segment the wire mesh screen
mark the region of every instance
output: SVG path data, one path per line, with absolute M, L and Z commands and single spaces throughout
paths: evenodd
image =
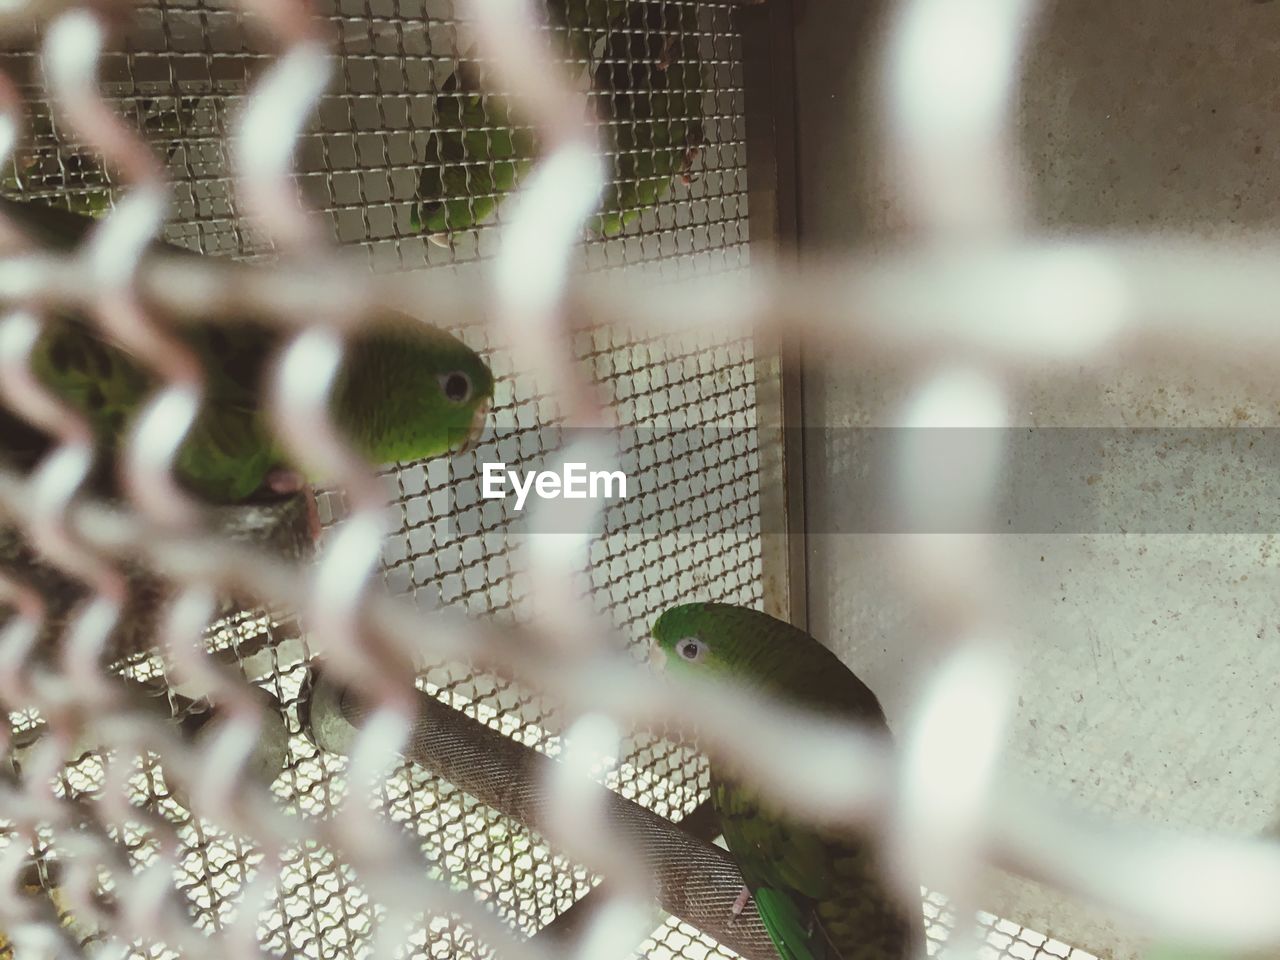
M 363 247 L 373 270 L 470 265 L 492 255 L 504 222 L 498 202 L 533 156 L 519 152 L 533 133 L 512 116 L 509 91 L 480 83 L 484 62 L 447 3 L 323 3 L 317 13 L 334 28 L 334 78 L 297 146 L 298 188 L 341 245 Z M 609 2 L 603 30 L 551 33 L 581 60 L 565 61 L 609 115 L 616 185 L 629 185 L 638 166 L 676 162 L 653 198 L 619 199 L 614 227 L 577 248 L 582 265 L 595 270 L 653 261 L 670 277 L 743 267 L 747 262 L 746 188 L 740 43 L 728 4 Z M 697 472 L 673 474 L 662 495 L 638 499 L 612 512 L 591 556 L 589 587 L 599 609 L 638 643 L 672 597 L 689 595 L 759 606 L 762 596 L 753 356 L 750 339 L 714 337 L 633 339 L 605 325 L 575 336 L 574 354 L 601 382 L 622 424 L 677 418 L 689 428 L 709 427 Z M 199 253 L 270 261 L 273 246 L 241 217 L 234 188 L 232 121 L 272 54 L 235 5 L 216 2 L 139 4 L 101 68 L 101 93 L 163 160 L 173 199 L 165 237 Z M 462 457 L 403 463 L 383 473 L 396 521 L 383 546 L 382 577 L 390 593 L 479 615 L 519 619 L 527 590 L 510 566 L 506 533 L 513 518 L 510 503 L 459 502 L 451 494 L 455 475 L 490 459 L 515 467 L 547 456 L 548 400 L 475 330 L 467 332 L 498 378 L 490 432 L 473 452 Z M 380 791 L 384 812 L 416 838 L 439 872 L 485 899 L 519 930 L 531 935 L 584 895 L 596 881 L 585 870 L 553 852 L 536 833 L 413 763 L 405 763 Z M 289 724 L 289 756 L 275 793 L 303 815 L 325 817 L 342 798 L 345 761 L 316 748 L 296 720 L 309 654 L 294 623 L 237 613 L 211 631 L 212 645 L 233 649 L 251 679 L 275 695 Z M 375 910 L 348 867 L 330 851 L 302 845 L 282 853 L 278 894 L 262 922 L 261 943 L 272 954 L 325 957 L 355 956 L 367 948 Z M 4 186 L 14 196 L 100 217 L 109 214 L 122 188 L 99 154 L 63 129 L 46 97 L 35 44 L 0 61 L 10 76 L 22 79 L 30 135 Z M 226 925 L 262 855 L 253 845 L 188 814 L 151 763 L 131 782 L 134 803 L 171 821 L 178 831 L 179 888 L 202 931 Z M 521 742 L 555 754 L 558 738 L 548 707 L 513 683 L 454 666 L 425 670 L 426 690 Z M 705 764 L 694 751 L 652 735 L 635 735 L 608 778 L 614 788 L 671 819 L 688 814 L 706 793 Z M 679 102 L 645 103 L 656 95 L 634 86 L 662 52 L 647 39 L 654 30 L 664 44 L 695 49 L 703 68 Z M 447 919 L 432 919 L 410 937 L 407 954 L 461 958 L 481 953 L 470 932 Z M 71 764 L 61 780 L 65 797 L 93 796 L 103 786 L 102 756 L 91 750 Z M 644 521 L 662 511 L 722 532 L 656 535 Z M 671 126 L 697 119 L 701 134 L 674 153 L 653 148 Z M 665 465 L 656 441 L 639 437 L 625 455 L 655 471 Z M 143 831 L 125 844 L 135 867 L 154 860 L 154 844 Z M 329 524 L 345 514 L 342 496 L 321 494 L 320 515 Z M 162 678 L 160 661 L 134 656 L 128 675 Z M 445 215 L 428 227 L 424 192 Z M 56 860 L 56 841 L 42 855 Z
M 492 0 L 314 5 L 248 0 L 237 6 L 44 3 L 1 13 L 0 144 L 12 161 L 0 203 L 0 391 L 5 463 L 1 468 L 0 696 L 11 715 L 0 787 L 0 918 L 13 952 L 72 957 L 99 940 L 138 956 L 556 956 L 774 956 L 776 942 L 829 934 L 813 911 L 799 924 L 761 887 L 739 898 L 746 872 L 706 828 L 707 756 L 759 792 L 759 809 L 829 853 L 870 827 L 877 849 L 836 858 L 861 869 L 905 957 L 922 925 L 958 955 L 1065 956 L 1067 947 L 983 913 L 984 869 L 992 864 L 1079 894 L 1160 936 L 1241 951 L 1280 943 L 1280 855 L 1273 845 L 1120 827 L 1004 778 L 1000 755 L 1016 686 L 999 588 L 982 536 L 936 536 L 936 529 L 983 529 L 999 479 L 1003 413 L 1015 382 L 1052 361 L 1093 362 L 1120 342 L 1265 364 L 1275 359 L 1273 247 L 1023 236 L 1015 156 L 1006 128 L 1016 63 L 1033 3 L 907 0 L 886 28 L 882 125 L 898 204 L 913 243 L 825 268 L 748 260 L 744 37 L 738 4 L 684 0 Z M 636 662 L 656 615 L 682 601 L 713 599 L 759 609 L 766 601 L 768 538 L 782 532 L 762 515 L 776 457 L 761 441 L 771 356 L 756 344 L 792 336 L 858 362 L 899 364 L 914 376 L 903 433 L 893 436 L 895 508 L 927 534 L 900 538 L 903 575 L 938 644 L 900 737 L 735 683 L 666 684 Z M 485 494 L 489 466 L 571 468 L 580 460 L 644 480 L 631 496 L 521 500 Z M 975 428 L 964 456 L 940 464 L 926 441 L 938 426 Z M 706 658 L 702 637 L 682 637 L 679 657 Z M 982 53 L 957 63 L 957 36 Z
M 364 246 L 374 267 L 388 269 L 468 262 L 492 255 L 502 219 L 496 203 L 532 159 L 532 132 L 511 114 L 510 91 L 496 87 L 484 75 L 474 42 L 462 37 L 450 3 L 324 4 L 316 13 L 334 26 L 334 79 L 297 147 L 298 185 L 310 206 L 325 213 L 339 243 Z M 619 184 L 639 162 L 675 175 L 656 202 L 619 205 L 626 232 L 583 247 L 580 254 L 590 266 L 619 266 L 655 260 L 674 273 L 743 266 L 746 262 L 746 169 L 741 50 L 728 3 L 669 3 L 631 9 L 623 0 L 608 0 L 607 31 L 548 30 L 552 37 L 572 36 L 581 61 L 567 60 L 596 82 L 589 95 L 606 109 Z M 144 134 L 165 161 L 175 195 L 166 237 L 203 253 L 253 258 L 270 246 L 238 217 L 231 170 L 231 120 L 272 54 L 235 4 L 137 4 L 119 44 L 121 52 L 103 57 L 102 94 Z M 30 138 L 7 184 L 8 190 L 95 214 L 106 212 L 118 187 L 96 153 L 62 132 L 40 87 L 37 51 L 7 53 L 3 62 L 11 77 L 28 79 Z M 630 85 L 662 51 L 648 49 L 646 30 L 697 47 L 702 70 L 681 103 L 636 110 L 653 93 Z M 697 113 L 698 136 L 669 160 L 653 147 L 653 134 L 685 115 Z M 417 218 L 424 193 L 449 212 Z M 622 73 L 616 86 L 604 81 L 614 71 Z

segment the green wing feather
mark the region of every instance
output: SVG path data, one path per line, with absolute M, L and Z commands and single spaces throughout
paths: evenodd
M 427 143 L 427 163 L 421 172 L 411 225 L 416 230 L 433 234 L 472 227 L 489 219 L 501 198 L 513 190 L 532 164 L 537 152 L 532 129 L 513 126 L 510 104 L 504 96 L 485 92 L 478 65 L 469 52 L 466 59 L 461 59 L 437 96 L 434 125 Z
M 825 955 L 826 941 L 815 939 L 812 915 L 802 910 L 795 899 L 786 892 L 767 887 L 760 887 L 753 893 L 758 912 L 782 960 L 821 960 Z
M 427 141 L 426 162 L 420 176 L 411 223 L 414 230 L 431 234 L 470 228 L 489 220 L 501 199 L 515 189 L 538 155 L 538 145 L 530 127 L 516 125 L 508 98 L 488 91 L 473 48 L 465 52 L 436 97 L 434 126 Z M 595 45 L 622 17 L 627 5 L 615 0 L 548 0 L 549 25 L 560 38 L 566 55 L 573 61 L 587 62 Z
M 268 473 L 285 461 L 260 401 L 268 364 L 279 342 L 276 332 L 248 324 L 224 330 L 213 327 L 190 328 L 181 333 L 189 346 L 204 360 L 206 400 L 176 459 L 175 471 L 187 486 L 208 499 L 220 502 L 235 502 L 250 498 L 261 488 Z
M 248 499 L 261 487 L 267 472 L 282 461 L 257 402 L 257 384 L 272 342 L 266 331 L 239 328 L 219 334 L 219 341 L 211 342 L 209 330 L 185 331 L 185 340 L 204 359 L 207 373 L 206 400 L 174 463 L 178 478 L 192 491 L 215 502 L 234 502 Z M 133 419 L 159 383 L 127 353 L 99 336 L 81 319 L 62 315 L 49 318 L 33 356 L 33 369 L 44 384 L 88 418 L 105 459 L 114 460 Z M 232 345 L 226 353 L 217 349 L 222 341 Z
M 711 796 L 726 842 L 742 870 L 744 880 L 753 893 L 762 922 L 784 960 L 822 960 L 827 956 L 825 941 L 816 929 L 814 905 L 817 901 L 831 894 L 830 878 L 825 868 L 826 848 L 814 833 L 795 828 L 781 820 L 767 816 L 753 793 L 737 784 L 718 779 L 712 781 Z
M 206 402 L 178 454 L 175 466 L 178 477 L 191 491 L 216 502 L 237 502 L 248 498 L 260 488 L 267 472 L 282 461 L 258 406 L 258 390 L 273 343 L 273 334 L 265 328 L 246 324 L 223 330 L 211 326 L 182 328 L 178 333 L 202 360 L 206 375 Z M 49 316 L 33 355 L 32 366 L 41 382 L 87 417 L 106 461 L 114 461 L 130 423 L 159 382 L 128 353 L 103 337 L 84 318 L 63 313 Z M 95 220 L 63 209 L 6 200 L 0 201 L 4 214 L 20 224 L 42 247 L 65 252 L 77 247 Z M 15 423 L 5 422 L 5 447 L 23 449 L 31 443 Z M 166 247 L 171 253 L 199 256 L 188 251 Z
M 882 867 L 869 840 L 825 834 L 772 812 L 752 791 L 737 784 L 713 781 L 712 802 L 719 815 L 726 842 L 742 870 L 745 882 L 752 891 L 763 922 L 784 959 L 839 960 L 900 958 L 906 955 L 909 938 L 899 910 L 884 889 Z

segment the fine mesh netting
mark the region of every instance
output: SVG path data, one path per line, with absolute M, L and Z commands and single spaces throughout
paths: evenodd
M 1183 822 L 1185 759 L 1230 793 L 1230 769 L 1265 753 L 1231 750 L 1240 726 L 1175 731 L 1139 768 L 1093 760 L 1085 736 L 1094 717 L 1128 733 L 1188 711 L 1141 653 L 1126 660 L 1071 616 L 1064 582 L 1043 555 L 1032 591 L 1006 577 L 991 536 L 915 536 L 906 531 L 1007 533 L 1006 485 L 1026 478 L 1009 457 L 1025 426 L 1074 391 L 1090 413 L 1097 373 L 1132 364 L 1177 380 L 1141 418 L 1244 399 L 1222 422 L 1253 420 L 1280 358 L 1271 235 L 1176 234 L 1146 214 L 1124 236 L 1078 233 L 1083 221 L 1040 222 L 1022 173 L 1019 117 L 1044 105 L 1076 109 L 1096 91 L 1107 122 L 1084 127 L 1096 151 L 1098 131 L 1143 129 L 1090 64 L 1047 95 L 1019 95 L 1037 4 L 902 0 L 873 35 L 864 4 L 801 10 L 787 0 L 440 0 L 324 5 L 323 0 L 238 0 L 217 5 L 45 0 L 0 6 L 0 954 L 81 957 L 86 943 L 109 942 L 112 956 L 771 956 L 768 893 L 736 900 L 744 874 L 714 841 L 706 762 L 818 830 L 871 830 L 887 867 L 870 881 L 914 910 L 919 880 L 930 951 L 956 957 L 1093 960 L 1060 942 L 977 911 L 995 905 L 1057 936 L 1151 960 L 1185 957 L 1188 942 L 1220 954 L 1272 950 L 1279 943 L 1280 847 L 1230 826 L 1261 822 L 1264 790 L 1236 791 L 1249 816 L 1221 820 L 1217 837 L 1172 830 Z M 675 603 L 714 597 L 804 621 L 863 674 L 888 707 L 896 742 L 862 725 L 787 707 L 776 691 L 740 682 L 681 689 L 637 664 L 654 617 Z M 877 423 L 871 398 L 899 405 L 887 437 L 884 555 L 843 540 L 855 562 L 824 581 L 821 538 L 873 503 L 822 463 L 832 444 L 865 481 L 870 464 L 838 435 L 818 455 L 798 427 Z M 220 423 L 271 420 L 233 463 L 244 488 L 271 495 L 206 512 L 189 502 L 194 415 L 223 379 L 257 377 L 268 395 L 247 400 L 244 383 Z M 629 493 L 521 512 L 518 499 L 482 494 L 490 465 L 529 471 L 599 457 L 637 482 Z M 338 377 L 342 360 L 364 360 L 362 384 L 388 382 L 354 426 L 383 436 L 376 460 L 461 448 L 439 436 L 445 421 L 475 444 L 432 460 L 375 466 L 338 449 L 354 397 Z M 1157 611 L 1117 647 L 1161 638 L 1191 641 L 1212 666 L 1220 660 L 1222 623 Z M 1233 469 L 1262 453 L 1231 430 L 1228 512 L 1263 524 L 1266 469 Z M 1155 586 L 1100 563 L 1091 545 L 1065 566 L 1108 578 L 1102 609 L 1144 611 Z M 103 345 L 42 341 L 70 311 L 122 343 L 140 369 L 121 375 Z M 349 328 L 359 319 L 402 333 L 398 312 L 458 333 L 373 349 Z M 1069 712 L 1051 726 L 1022 708 L 1042 699 L 1018 664 L 1020 637 Z M 1057 776 L 1060 763 L 1088 767 L 1093 786 L 1140 804 L 1140 820 L 1080 803 L 1078 777 Z M 1051 775 L 1021 779 L 1011 726 L 1051 751 Z M 665 637 L 676 658 L 731 673 L 707 636 Z M 227 336 L 224 324 L 248 314 L 290 345 L 271 362 L 266 341 Z M 1182 666 L 1197 691 L 1231 701 L 1237 673 Z M 86 242 L 59 244 L 55 208 L 104 221 Z M 884 169 L 871 223 L 826 200 L 861 191 Z M 840 373 L 853 407 L 827 403 L 813 367 Z M 842 98 L 835 73 L 872 67 L 874 88 Z M 831 60 L 792 62 L 815 31 L 838 48 Z M 314 512 L 294 467 L 334 481 Z M 872 241 L 821 262 L 815 248 L 834 236 Z M 1204 555 L 1156 568 L 1179 590 Z M 999 887 L 1002 871 L 1041 887 L 1032 903 Z M 1079 488 L 1114 493 L 1109 468 L 1082 474 Z M 1244 628 L 1241 658 L 1272 635 L 1266 624 Z M 1086 62 L 1104 40 L 1062 35 Z M 796 98 L 804 74 L 826 73 L 816 97 Z M 839 135 L 812 139 L 804 121 L 821 117 Z M 1049 176 L 1074 149 L 1053 136 Z M 1042 613 L 1018 612 L 1019 592 L 1048 602 Z M 78 380 L 74 390 L 46 386 L 49 370 Z M 963 439 L 942 457 L 924 438 Z M 1188 530 L 1212 515 L 1199 493 Z M 1156 476 L 1137 463 L 1143 505 Z M 185 251 L 143 246 L 160 232 Z M 1235 586 L 1204 578 L 1215 601 Z
M 321 3 L 334 43 L 334 81 L 297 146 L 297 183 L 303 202 L 323 214 L 337 243 L 366 250 L 370 270 L 385 272 L 428 267 L 484 282 L 504 221 L 501 200 L 526 173 L 537 146 L 508 101 L 520 92 L 496 87 L 451 2 Z M 622 429 L 621 463 L 644 491 L 609 508 L 579 590 L 637 654 L 656 615 L 677 601 L 711 599 L 760 607 L 766 603 L 761 485 L 776 480 L 762 475 L 755 352 L 752 342 L 706 332 L 639 340 L 601 319 L 573 337 L 573 356 L 593 377 Z M 591 29 L 567 29 L 564 0 L 547 0 L 549 31 L 598 116 L 611 170 L 602 225 L 577 248 L 578 266 L 594 271 L 642 267 L 664 282 L 744 268 L 749 264 L 743 46 L 736 4 L 683 0 L 605 0 Z M 166 239 L 200 253 L 271 263 L 275 252 L 239 210 L 232 174 L 234 120 L 273 54 L 254 23 L 229 2 L 139 4 L 101 69 L 102 94 L 159 152 L 172 188 Z M 499 460 L 514 469 L 541 463 L 557 448 L 561 413 L 475 325 L 460 330 L 499 377 L 488 431 L 471 452 L 385 469 L 395 531 L 382 547 L 382 579 L 387 593 L 512 624 L 529 612 L 529 582 L 514 565 L 509 535 L 521 522 L 511 500 L 482 501 L 474 495 L 480 463 Z M 481 897 L 523 934 L 534 935 L 589 897 L 599 878 L 551 849 L 537 833 L 445 778 L 407 761 L 380 786 L 380 810 L 419 843 L 437 879 Z M 303 627 L 286 611 L 243 610 L 217 621 L 207 645 L 269 695 L 287 734 L 283 770 L 271 787 L 287 811 L 320 821 L 332 815 L 346 794 L 347 759 L 318 747 L 305 726 L 311 654 Z M 159 861 L 166 843 L 176 847 L 177 888 L 198 931 L 224 930 L 235 919 L 266 854 L 234 833 L 193 816 L 152 758 L 125 772 L 138 819 L 106 828 L 133 872 Z M 324 845 L 308 842 L 283 849 L 257 935 L 273 956 L 348 957 L 366 955 L 381 911 L 349 865 Z M 5 53 L 0 68 L 23 83 L 28 127 L 23 148 L 3 184 L 3 193 L 102 217 L 123 192 L 96 156 L 60 129 L 45 93 L 34 39 Z M 683 820 L 706 798 L 707 766 L 693 745 L 673 742 L 659 730 L 636 730 L 600 777 L 616 793 L 671 821 Z M 446 664 L 432 664 L 419 677 L 425 692 L 513 740 L 553 757 L 560 753 L 561 720 L 549 704 L 513 682 Z M 404 945 L 404 955 L 459 959 L 486 954 L 469 929 L 455 919 L 426 912 Z M 983 916 L 984 959 L 1091 958 L 995 917 Z M 683 920 L 668 916 L 637 949 L 638 956 L 693 959 L 735 955 Z M 191 720 L 194 709 L 154 655 L 130 649 L 118 667 L 147 690 L 151 708 Z M 59 796 L 90 799 L 102 793 L 114 761 L 86 740 L 59 777 Z M 53 890 L 66 838 L 46 829 L 36 837 L 34 886 Z M 941 899 L 931 895 L 924 905 L 932 952 L 954 924 Z M 101 939 L 95 924 L 57 906 L 77 942 Z M 347 509 L 340 494 L 329 492 L 319 505 L 329 533 Z M 43 719 L 33 713 L 13 717 L 17 737 L 39 730 Z M 134 956 L 178 956 L 174 946 L 134 943 Z M 120 910 L 103 875 L 103 915 Z
M 501 222 L 501 141 L 512 127 L 501 89 L 467 102 L 468 118 L 455 110 L 458 90 L 481 67 L 449 2 L 322 3 L 336 40 L 336 80 L 298 146 L 299 188 L 307 204 L 324 213 L 339 244 L 364 247 L 375 271 L 431 266 L 467 272 L 492 254 Z M 678 426 L 699 444 L 676 457 L 658 434 L 635 429 L 622 455 L 630 470 L 660 474 L 655 491 L 612 508 L 592 551 L 589 588 L 596 609 L 637 642 L 659 612 L 677 600 L 708 598 L 758 606 L 763 602 L 755 381 L 752 343 L 706 335 L 635 342 L 604 326 L 578 334 L 574 353 L 593 372 L 622 427 Z M 683 151 L 657 197 L 620 198 L 617 235 L 589 239 L 578 250 L 588 270 L 652 264 L 666 280 L 747 265 L 746 175 L 741 47 L 731 4 L 619 2 L 608 4 L 612 30 L 569 39 L 580 76 L 614 78 L 591 97 L 625 104 L 611 110 L 614 187 L 661 166 L 672 152 L 654 147 L 697 113 L 698 149 Z M 271 247 L 242 220 L 231 185 L 232 119 L 269 58 L 260 36 L 230 2 L 141 4 L 102 70 L 102 92 L 159 150 L 173 184 L 167 239 L 202 253 L 270 261 Z M 389 592 L 479 615 L 519 620 L 528 589 L 511 565 L 506 534 L 514 518 L 510 501 L 464 502 L 455 483 L 487 459 L 518 467 L 547 455 L 558 414 L 474 328 L 464 332 L 499 377 L 490 430 L 479 447 L 464 456 L 398 465 L 385 473 L 399 527 L 385 545 L 383 578 Z M 531 935 L 588 893 L 595 880 L 522 826 L 413 764 L 405 764 L 382 789 L 385 812 L 414 836 L 444 878 L 483 896 L 520 929 Z M 319 750 L 303 733 L 297 714 L 309 654 L 295 622 L 247 612 L 222 622 L 211 634 L 212 646 L 231 650 L 251 679 L 279 699 L 290 734 L 286 770 L 273 787 L 280 800 L 305 816 L 324 817 L 343 795 L 346 760 Z M 375 921 L 370 899 L 332 852 L 307 846 L 285 851 L 278 892 L 261 922 L 262 944 L 273 953 L 318 957 L 359 956 Z M 44 96 L 35 52 L 10 52 L 1 66 L 27 84 L 29 145 L 5 179 L 5 192 L 100 217 L 121 192 L 95 156 L 61 131 Z M 133 773 L 134 800 L 175 827 L 185 876 L 179 886 L 202 930 L 228 923 L 262 853 L 186 812 L 151 762 Z M 691 748 L 639 731 L 606 779 L 618 792 L 671 819 L 684 817 L 704 798 L 706 765 Z M 441 664 L 423 674 L 423 686 L 446 702 L 527 745 L 555 755 L 559 731 L 545 704 L 511 683 Z M 700 80 L 653 108 L 648 90 L 626 86 L 675 43 L 701 60 Z M 410 942 L 413 956 L 467 957 L 479 949 L 467 931 L 446 918 L 427 918 Z M 103 784 L 103 757 L 91 749 L 67 768 L 60 786 L 67 796 L 92 796 Z M 445 230 L 428 230 L 418 223 L 423 180 L 439 173 L 436 199 L 451 211 Z M 122 835 L 134 868 L 155 858 L 157 830 L 141 826 Z M 141 680 L 159 675 L 158 659 L 133 656 L 126 673 Z M 344 513 L 340 496 L 322 495 L 321 516 L 328 522 Z M 56 861 L 59 841 L 50 836 L 46 856 Z M 464 142 L 461 156 L 449 152 L 455 134 Z

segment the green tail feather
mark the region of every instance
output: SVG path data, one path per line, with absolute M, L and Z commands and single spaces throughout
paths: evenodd
M 826 941 L 817 930 L 811 916 L 807 916 L 790 896 L 783 892 L 768 888 L 760 888 L 755 892 L 754 897 L 762 921 L 782 960 L 831 960 Z
M 482 78 L 474 60 L 461 60 L 437 97 L 435 125 L 427 143 L 427 163 L 420 176 L 411 225 L 416 231 L 430 233 L 470 228 L 489 219 L 503 195 L 513 190 L 536 156 L 536 146 L 531 129 L 514 127 L 509 102 L 500 95 L 484 93 Z

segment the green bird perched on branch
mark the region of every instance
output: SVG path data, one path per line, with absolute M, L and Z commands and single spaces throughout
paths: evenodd
M 436 457 L 466 445 L 483 426 L 492 396 L 494 379 L 480 356 L 455 337 L 435 327 L 393 313 L 351 339 L 331 404 L 332 417 L 353 445 L 373 463 Z M 275 437 L 264 402 L 264 382 L 272 357 L 283 342 L 282 328 L 246 316 L 242 324 L 188 323 L 172 328 L 202 362 L 206 378 L 205 405 L 179 451 L 174 466 L 179 481 L 193 493 L 213 503 L 235 503 L 298 491 L 304 484 Z M 89 420 L 107 465 L 119 456 L 132 419 L 160 383 L 145 366 L 83 317 L 66 312 L 48 316 L 31 363 L 42 383 Z M 94 224 L 93 218 L 40 205 L 0 199 L 0 213 L 22 227 L 42 246 L 70 252 Z M 0 456 L 29 465 L 47 446 L 47 439 L 0 407 Z M 161 250 L 194 257 L 200 255 L 158 243 Z
M 703 70 L 698 53 L 696 10 L 688 3 L 626 4 L 596 0 L 556 1 L 549 4 L 552 26 L 564 34 L 567 54 L 574 62 L 586 61 L 601 36 L 607 37 L 601 58 L 591 74 L 591 96 L 609 153 L 615 157 L 615 176 L 606 191 L 601 211 L 587 226 L 590 236 L 614 236 L 668 194 L 675 178 L 688 177 L 703 142 L 702 101 Z M 473 51 L 458 62 L 437 98 L 435 124 L 429 138 L 411 221 L 412 228 L 438 238 L 448 231 L 469 228 L 490 219 L 502 197 L 514 190 L 538 157 L 539 145 L 532 129 L 513 125 L 512 103 L 500 93 L 487 92 Z
M 411 227 L 441 242 L 446 231 L 467 228 L 489 220 L 503 196 L 514 190 L 539 153 L 532 129 L 514 125 L 510 102 L 503 95 L 487 91 L 475 48 L 465 51 L 436 97 L 434 125 L 427 144 L 426 165 L 420 175 L 416 202 L 411 217 Z M 548 0 L 548 21 L 567 58 L 576 64 L 587 63 L 599 38 L 621 19 L 627 5 L 616 0 Z
M 904 909 L 886 886 L 884 869 L 871 838 L 836 834 L 810 826 L 772 807 L 754 788 L 722 774 L 712 765 L 711 799 L 728 847 L 735 858 L 771 938 L 784 960 L 902 960 L 917 953 L 924 932 L 921 911 Z M 804 632 L 758 611 L 717 603 L 694 603 L 671 608 L 660 616 L 652 630 L 654 656 L 674 677 L 697 675 L 734 682 L 780 700 L 887 731 L 886 721 L 876 697 L 830 650 Z M 738 908 L 746 903 L 746 890 Z

